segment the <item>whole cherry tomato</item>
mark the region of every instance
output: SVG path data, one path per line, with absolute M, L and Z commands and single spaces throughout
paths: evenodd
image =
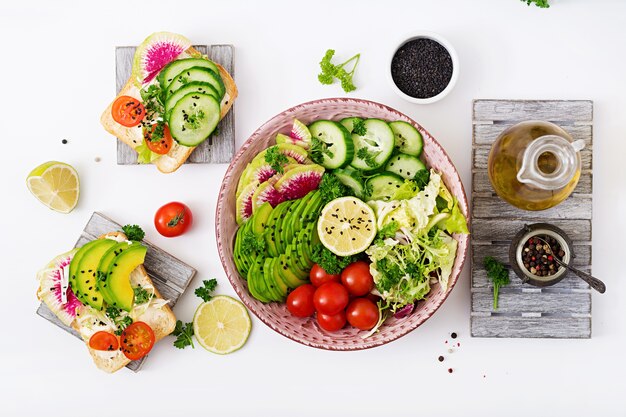
M 355 298 L 348 306 L 346 312 L 347 320 L 352 326 L 362 330 L 370 330 L 378 323 L 380 316 L 379 310 L 376 304 L 366 298 Z
M 321 328 L 327 331 L 333 332 L 341 329 L 345 326 L 346 322 L 346 314 L 344 310 L 342 310 L 338 313 L 333 315 L 326 315 L 322 313 L 317 312 L 317 321 Z
M 305 284 L 296 288 L 288 295 L 286 303 L 287 307 L 291 314 L 297 317 L 310 317 L 315 312 L 315 308 L 313 298 L 315 291 L 315 287 L 310 284 Z
M 185 204 L 178 202 L 171 202 L 157 209 L 154 220 L 155 226 L 158 232 L 165 237 L 175 237 L 183 234 L 190 228 L 193 222 L 193 219 L 191 211 Z
M 349 301 L 349 294 L 345 287 L 336 282 L 328 282 L 316 289 L 314 296 L 314 304 L 318 313 L 331 316 L 336 314 L 345 309 Z
M 356 261 L 345 268 L 341 274 L 341 281 L 351 295 L 358 296 L 363 296 L 369 293 L 374 287 L 374 281 L 369 268 L 369 264 L 364 261 Z
M 309 275 L 311 283 L 316 287 L 319 287 L 324 284 L 328 282 L 339 282 L 340 278 L 339 274 L 334 275 L 332 274 L 328 274 L 319 264 L 314 264 L 311 270 Z

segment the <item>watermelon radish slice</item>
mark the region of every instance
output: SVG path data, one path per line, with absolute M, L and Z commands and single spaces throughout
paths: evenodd
M 246 167 L 240 178 L 236 193 L 236 198 L 240 195 L 242 190 L 251 182 L 257 181 L 262 183 L 268 180 L 277 173 L 271 166 L 271 165 L 263 160 L 255 160 Z M 289 164 L 297 164 L 296 160 L 290 157 L 287 157 Z
M 183 36 L 174 33 L 166 32 L 158 32 L 152 34 L 147 38 L 137 47 L 134 58 L 132 75 L 136 85 L 140 87 L 154 79 L 159 72 L 169 63 L 175 60 L 177 57 L 191 46 L 191 41 Z
M 324 167 L 316 164 L 310 165 L 300 165 L 288 170 L 284 174 L 276 183 L 274 187 L 285 200 L 290 200 L 302 198 L 311 191 L 317 189 L 324 173 Z
M 272 207 L 275 207 L 283 201 L 284 201 L 283 195 L 277 191 L 273 184 L 275 182 L 270 180 L 260 185 L 254 193 L 252 199 L 252 206 L 253 210 L 259 207 L 266 202 L 269 202 Z
M 305 125 L 297 119 L 294 119 L 292 129 L 289 135 L 293 143 L 306 149 L 310 147 L 312 136 L 309 130 L 306 125 Z
M 236 200 L 236 218 L 237 224 L 241 225 L 251 217 L 253 212 L 252 199 L 255 192 L 259 186 L 259 182 L 253 181 L 244 188 Z
M 53 259 L 47 266 L 38 273 L 38 278 L 40 282 L 40 286 L 37 295 L 46 305 L 66 326 L 70 326 L 76 316 L 76 310 L 84 305 L 76 298 L 69 285 L 63 283 L 63 279 L 64 269 L 69 269 L 70 262 L 77 250 L 75 249 Z M 63 287 L 65 287 L 65 298 L 63 295 Z

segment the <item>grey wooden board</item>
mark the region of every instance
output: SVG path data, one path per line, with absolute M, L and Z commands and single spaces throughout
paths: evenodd
M 170 307 L 174 306 L 195 275 L 196 270 L 173 256 L 144 240 L 142 244 L 148 247 L 144 265 L 147 272 L 157 289 L 161 294 L 163 298 L 170 301 Z M 94 212 L 74 247 L 79 247 L 88 242 L 95 239 L 104 234 L 115 231 L 121 231 L 121 225 L 117 223 L 100 213 Z M 81 335 L 72 328 L 64 325 L 45 304 L 41 303 L 36 313 L 76 337 L 82 341 Z M 139 370 L 147 356 L 139 360 L 130 362 L 127 367 L 135 372 Z
M 473 119 L 471 245 L 472 266 L 471 333 L 473 337 L 591 338 L 591 291 L 588 285 L 575 276 L 569 275 L 551 287 L 539 288 L 523 283 L 513 271 L 509 271 L 510 285 L 500 290 L 498 310 L 494 311 L 492 289 L 482 263 L 485 256 L 492 256 L 508 265 L 509 245 L 515 234 L 526 224 L 545 222 L 553 224 L 563 229 L 574 242 L 574 265 L 591 272 L 592 258 L 591 236 L 592 232 L 593 102 L 585 100 L 564 101 L 560 100 L 474 100 L 473 105 Z M 487 159 L 492 144 L 501 132 L 516 123 L 528 120 L 542 120 L 554 122 L 566 130 L 575 140 L 583 139 L 587 147 L 581 152 L 582 170 L 578 186 L 569 198 L 556 207 L 538 212 L 531 212 L 518 209 L 501 200 L 494 192 L 487 174 Z
M 185 163 L 230 163 L 235 151 L 235 138 L 234 105 L 218 125 L 218 133 L 212 136 L 197 147 Z M 215 62 L 221 65 L 234 77 L 234 47 L 230 45 L 193 45 L 199 52 L 206 55 Z M 134 55 L 136 47 L 116 47 L 116 95 L 124 87 L 131 74 Z M 137 153 L 129 146 L 118 139 L 117 144 L 117 164 L 122 165 L 132 165 L 137 164 Z

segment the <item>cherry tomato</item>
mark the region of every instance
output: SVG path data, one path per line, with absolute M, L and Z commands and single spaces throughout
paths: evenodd
M 112 105 L 112 110 L 111 110 L 113 119 L 118 123 L 126 127 L 133 127 L 139 125 L 145 116 L 145 109 L 141 101 L 133 97 L 127 96 L 121 96 L 116 99 Z
M 116 351 L 119 347 L 119 342 L 117 336 L 111 333 L 104 331 L 99 331 L 94 333 L 89 340 L 89 347 L 95 350 L 104 351 Z
M 148 354 L 152 348 L 155 342 L 155 336 L 153 331 L 149 325 L 144 322 L 138 321 L 128 326 L 122 333 L 120 337 L 122 351 L 127 358 L 131 360 L 137 360 Z
M 348 306 L 346 312 L 347 320 L 352 326 L 362 330 L 370 330 L 379 322 L 379 311 L 377 305 L 368 299 L 366 298 L 355 298 Z
M 349 301 L 349 294 L 345 287 L 336 282 L 328 282 L 316 289 L 314 296 L 314 304 L 317 311 L 325 315 L 334 315 L 345 309 Z
M 291 314 L 297 317 L 310 317 L 315 312 L 315 308 L 313 298 L 315 291 L 315 287 L 310 284 L 305 284 L 298 287 L 289 294 L 286 301 L 287 307 Z
M 160 139 L 152 140 L 154 133 L 158 126 L 158 124 L 153 124 L 150 129 L 144 127 L 144 137 L 146 146 L 153 152 L 157 154 L 163 155 L 168 153 L 172 146 L 173 142 L 170 131 L 167 125 L 163 125 L 163 131 Z
M 342 310 L 338 313 L 333 315 L 326 315 L 322 313 L 317 312 L 317 320 L 320 327 L 327 331 L 333 332 L 341 329 L 345 326 L 346 322 L 346 314 L 344 310 Z
M 328 282 L 339 282 L 341 276 L 339 275 L 328 274 L 322 267 L 317 264 L 314 264 L 309 274 L 311 283 L 316 287 L 320 287 L 322 285 Z
M 362 261 L 356 261 L 345 268 L 341 274 L 341 281 L 351 295 L 360 296 L 366 295 L 368 293 L 374 288 L 374 283 L 372 275 L 371 275 L 368 262 Z
M 162 235 L 166 237 L 175 237 L 184 234 L 191 226 L 193 222 L 193 219 L 191 211 L 185 204 L 178 202 L 171 202 L 159 208 L 155 215 L 154 221 L 157 231 Z

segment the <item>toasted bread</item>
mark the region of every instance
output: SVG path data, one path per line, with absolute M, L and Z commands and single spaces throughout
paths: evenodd
M 143 138 L 142 129 L 137 127 L 125 127 L 113 120 L 111 112 L 113 101 L 101 115 L 101 123 L 106 130 L 113 135 L 134 149 L 143 143 Z M 187 159 L 196 147 L 187 147 L 179 145 L 174 141 L 173 145 L 168 153 L 160 157 L 153 162 L 161 172 L 168 173 L 176 171 Z M 238 94 L 238 90 L 232 77 L 222 66 L 216 63 L 226 91 L 221 103 L 221 112 L 220 121 L 227 114 Z M 127 95 L 141 100 L 140 89 L 133 83 L 132 76 L 116 97 Z M 188 55 L 195 56 L 201 54 L 195 49 L 191 47 L 184 52 Z
M 176 318 L 171 309 L 166 303 L 158 308 L 151 308 L 135 317 L 135 321 L 143 321 L 151 327 L 155 335 L 155 343 L 162 339 L 174 331 L 176 323 Z M 89 338 L 86 333 L 82 331 L 79 321 L 75 320 L 71 326 L 82 336 L 93 359 L 97 367 L 105 372 L 112 373 L 126 366 L 130 361 L 120 350 L 112 351 L 97 351 L 89 347 Z M 154 287 L 154 296 L 158 299 L 162 299 L 161 295 L 153 284 L 150 278 L 142 265 L 132 272 L 131 279 L 135 285 L 140 285 L 143 287 L 150 286 Z M 100 238 L 113 238 L 126 239 L 126 236 L 120 232 L 113 232 L 100 236 Z M 84 307 L 84 309 L 90 309 L 90 307 Z

